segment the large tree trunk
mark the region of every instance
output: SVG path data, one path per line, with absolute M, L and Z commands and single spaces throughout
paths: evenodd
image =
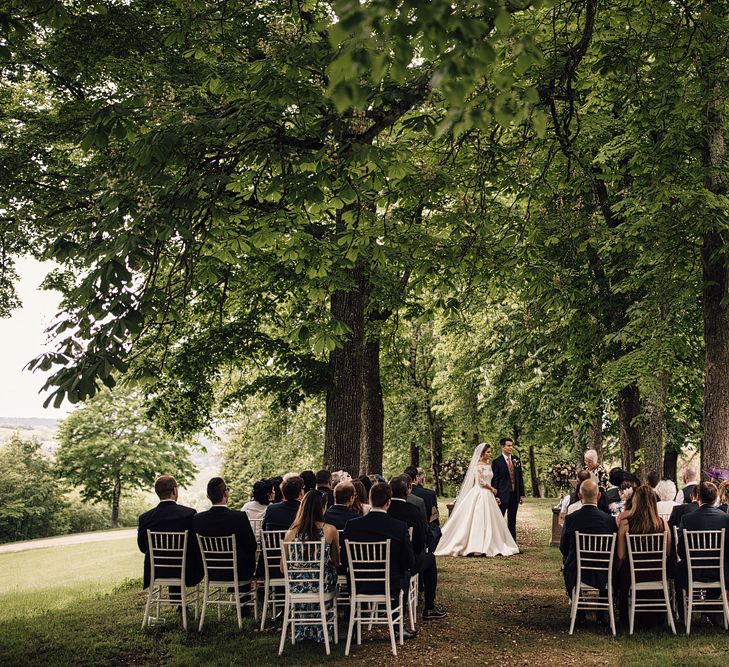
M 601 464 L 603 461 L 603 430 L 602 409 L 596 416 L 590 429 L 588 437 L 588 448 L 596 450 L 599 460 Z
M 528 451 L 529 457 L 529 462 L 531 479 L 532 493 L 533 497 L 537 498 L 541 497 L 539 486 L 539 481 L 537 475 L 536 463 L 535 458 L 535 452 L 534 445 L 529 445 Z
M 117 473 L 114 479 L 114 483 L 112 499 L 111 524 L 111 528 L 117 528 L 118 526 L 121 491 L 121 481 L 119 473 Z
M 641 438 L 640 431 L 635 421 L 640 413 L 640 397 L 638 388 L 633 384 L 622 389 L 618 395 L 619 427 L 619 437 L 621 450 L 622 466 L 626 471 L 639 472 L 633 470 L 637 454 L 641 447 Z
M 677 471 L 677 467 L 679 454 L 678 450 L 671 447 L 667 447 L 664 452 L 663 467 L 663 477 L 676 481 L 678 484 Z
M 723 223 L 716 213 L 703 222 L 707 230 L 703 235 L 702 251 L 703 285 L 702 299 L 705 349 L 705 365 L 703 411 L 704 439 L 702 454 L 702 469 L 717 467 L 729 467 L 729 308 L 726 300 L 729 282 L 726 253 L 726 232 L 722 231 Z M 706 171 L 705 188 L 716 195 L 726 195 L 727 189 L 725 170 L 724 105 L 724 93 L 720 80 L 714 72 L 722 56 L 716 53 L 717 49 L 708 49 L 715 59 L 707 57 L 700 71 L 706 97 L 704 140 L 702 159 Z
M 324 466 L 332 470 L 342 469 L 354 475 L 360 467 L 361 418 L 362 402 L 362 371 L 366 298 L 363 272 L 360 267 L 351 272 L 355 286 L 349 291 L 335 291 L 331 300 L 331 312 L 333 317 L 347 324 L 352 332 L 343 346 L 332 351 L 329 358 L 329 386 L 326 397 L 326 406 Z
M 428 397 L 425 402 L 425 409 L 429 430 L 433 484 L 435 492 L 440 496 L 443 492 L 442 483 L 440 475 L 443 458 L 443 426 L 441 420 L 433 413 L 430 401 Z
M 361 428 L 360 437 L 360 474 L 382 474 L 384 426 L 384 410 L 380 372 L 380 344 L 379 337 L 365 342 L 363 351 L 362 378 Z
M 664 436 L 666 415 L 666 405 L 669 375 L 667 371 L 661 371 L 658 375 L 658 385 L 656 391 L 645 403 L 644 409 L 645 415 L 645 425 L 642 431 L 642 442 L 644 466 L 646 471 L 660 473 L 663 467 Z

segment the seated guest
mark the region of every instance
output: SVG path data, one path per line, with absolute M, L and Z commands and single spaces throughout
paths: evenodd
M 718 507 L 721 511 L 725 512 L 729 512 L 729 480 L 723 480 L 719 486 L 719 503 Z
M 607 500 L 609 505 L 620 502 L 620 497 L 619 493 L 621 484 L 625 480 L 626 474 L 625 470 L 619 467 L 613 467 L 609 473 L 609 485 L 607 492 Z
M 275 496 L 271 480 L 260 480 L 254 483 L 252 491 L 252 500 L 244 504 L 241 511 L 245 512 L 250 520 L 262 520 L 269 505 L 272 503 Z
M 154 483 L 155 492 L 160 500 L 159 504 L 154 508 L 140 515 L 138 527 L 137 542 L 140 551 L 145 554 L 143 587 L 148 588 L 150 581 L 150 570 L 149 545 L 147 531 L 160 532 L 179 532 L 188 531 L 188 542 L 186 564 L 186 582 L 187 586 L 193 586 L 200 582 L 203 577 L 202 568 L 194 536 L 192 534 L 192 521 L 196 511 L 191 508 L 177 504 L 178 494 L 178 486 L 174 477 L 167 475 L 162 475 Z M 179 591 L 170 590 L 170 596 L 179 595 Z M 164 572 L 157 571 L 158 576 L 165 576 Z
M 654 488 L 647 484 L 638 487 L 634 492 L 632 498 L 632 513 L 620 521 L 618 529 L 617 557 L 619 562 L 618 567 L 619 596 L 618 603 L 621 626 L 627 626 L 629 602 L 629 592 L 631 584 L 631 575 L 627 542 L 627 534 L 645 534 L 666 533 L 666 550 L 670 553 L 672 540 L 667 521 L 660 517 L 657 508 L 657 497 Z M 665 612 L 658 613 L 644 613 L 636 617 L 636 622 L 640 619 L 642 625 L 649 626 L 662 622 L 665 616 Z M 636 572 L 637 581 L 652 581 L 660 577 L 660 573 Z M 644 598 L 663 596 L 660 591 L 646 591 L 640 594 Z
M 344 544 L 348 540 L 359 542 L 382 542 L 390 539 L 390 584 L 392 596 L 397 597 L 401 589 L 406 596 L 409 588 L 410 574 L 416 565 L 406 523 L 390 517 L 387 513 L 391 503 L 391 490 L 388 484 L 379 482 L 372 485 L 370 492 L 370 502 L 372 509 L 367 515 L 353 519 L 347 522 L 343 535 Z M 383 591 L 376 589 L 376 585 L 363 582 L 359 588 L 361 592 L 374 594 Z M 343 550 L 343 555 L 346 561 L 346 550 Z M 403 638 L 411 636 L 407 632 Z
M 599 489 L 597 507 L 602 511 L 609 514 L 611 513 L 607 503 L 606 496 L 598 485 Z M 582 508 L 582 502 L 578 499 L 574 503 L 570 504 L 566 511 L 568 515 Z M 578 493 L 584 481 L 582 481 L 577 489 Z M 586 471 L 580 471 L 584 473 Z
M 615 517 L 616 525 L 619 525 L 622 520 L 628 518 L 632 512 L 632 499 L 635 491 L 640 485 L 635 481 L 631 479 L 626 479 L 621 485 L 620 493 L 622 504 L 622 508 Z
M 575 504 L 579 503 L 576 509 L 580 509 L 582 506 L 579 495 L 580 487 L 583 481 L 591 478 L 590 472 L 585 469 L 578 471 L 576 478 L 577 480 L 574 490 L 563 499 L 560 508 L 560 522 L 564 524 L 564 519 L 567 515 L 570 507 Z
M 417 467 L 409 466 L 405 469 L 404 473 L 410 480 L 410 489 L 408 495 L 407 501 L 416 507 L 421 512 L 423 519 L 427 525 L 429 514 L 424 499 L 412 492 L 412 486 L 417 476 Z
M 304 470 L 300 475 L 304 483 L 304 492 L 305 494 L 312 490 L 316 489 L 316 477 L 314 472 L 310 470 Z
M 263 530 L 288 530 L 293 522 L 299 510 L 300 505 L 300 501 L 303 497 L 303 480 L 299 477 L 293 477 L 282 483 L 283 502 L 275 503 L 269 505 L 264 516 L 262 527 Z
M 427 540 L 426 525 L 419 511 L 406 501 L 411 484 L 411 478 L 407 475 L 401 475 L 393 478 L 390 483 L 392 498 L 388 513 L 391 517 L 405 522 L 412 531 L 412 545 L 415 559 L 414 568 L 410 574 L 419 574 L 423 584 L 425 596 L 425 605 L 423 617 L 426 620 L 444 618 L 448 613 L 435 605 L 437 582 L 437 569 L 435 555 L 426 552 Z
M 660 481 L 660 476 L 657 472 L 651 471 L 646 476 L 646 484 L 655 490 L 657 486 Z
M 369 498 L 364 485 L 360 479 L 355 479 L 352 483 L 355 490 L 355 497 L 353 501 L 352 508 L 358 515 L 362 516 L 369 512 L 371 508 L 368 501 Z
M 326 500 L 322 493 L 316 490 L 311 490 L 303 498 L 296 516 L 284 539 L 285 542 L 298 541 L 307 542 L 325 540 L 324 592 L 332 592 L 336 590 L 337 578 L 337 568 L 340 558 L 339 536 L 336 527 L 325 521 L 322 511 Z M 308 638 L 320 643 L 324 642 L 323 628 L 319 625 L 294 625 L 295 642 L 300 643 Z M 318 570 L 311 570 L 310 573 L 299 573 L 300 580 L 297 584 L 297 592 L 319 592 L 318 583 L 307 579 L 318 579 L 319 574 Z M 333 624 L 336 620 L 333 615 L 332 601 L 325 602 L 327 611 L 329 640 L 333 641 Z M 297 603 L 296 611 L 319 613 L 319 603 Z
M 658 499 L 657 507 L 659 515 L 665 518 L 670 516 L 674 508 L 677 504 L 674 499 L 677 492 L 675 483 L 669 479 L 659 481 L 655 489 Z
M 325 494 L 327 498 L 327 506 L 330 507 L 334 504 L 334 500 L 332 486 L 332 475 L 330 471 L 325 469 L 322 469 L 316 473 L 316 490 L 317 490 Z
M 214 477 L 207 484 L 207 496 L 213 504 L 209 510 L 196 514 L 193 519 L 193 531 L 197 534 L 207 537 L 220 537 L 234 535 L 236 548 L 237 568 L 238 577 L 240 582 L 248 581 L 253 575 L 255 567 L 256 540 L 246 513 L 230 509 L 227 505 L 229 497 L 229 490 L 224 480 L 220 477 Z M 211 577 L 225 581 L 233 579 L 233 573 L 218 569 Z
M 678 492 L 675 500 L 679 503 L 687 503 L 691 502 L 689 498 L 689 491 L 694 487 L 698 487 L 698 483 L 697 472 L 695 468 L 691 466 L 687 466 L 683 473 L 683 477 L 684 487 Z
M 437 495 L 435 491 L 425 487 L 426 479 L 425 470 L 421 467 L 417 467 L 417 471 L 418 475 L 414 484 L 413 489 L 417 488 L 430 495 L 431 500 L 430 505 L 431 507 L 428 525 L 430 536 L 429 551 L 434 552 L 441 538 L 442 533 L 439 521 L 439 513 Z M 427 502 L 426 504 L 426 512 L 428 511 Z
M 369 492 L 373 483 L 372 479 L 367 475 L 361 475 L 358 480 L 361 481 L 365 489 L 367 502 L 369 501 Z
M 560 542 L 560 548 L 563 558 L 563 575 L 567 595 L 571 596 L 577 580 L 577 553 L 576 532 L 602 535 L 615 533 L 617 529 L 614 519 L 608 514 L 599 510 L 597 506 L 599 491 L 597 483 L 592 479 L 588 479 L 581 483 L 579 494 L 582 504 L 582 508 L 566 517 Z M 586 571 L 583 578 L 584 583 L 602 590 L 607 590 L 607 573 Z
M 676 503 L 668 520 L 668 524 L 672 538 L 674 535 L 674 529 L 679 527 L 684 516 L 698 509 L 698 486 L 694 485 L 687 490 L 688 497 L 691 502 L 687 503 Z M 677 549 L 679 544 L 674 540 L 668 556 L 667 566 L 669 578 L 675 579 L 677 575 L 677 570 L 676 566 L 677 560 Z M 679 609 L 679 617 L 683 616 L 682 609 Z M 682 605 L 677 606 L 682 607 Z
M 725 529 L 724 548 L 724 565 L 725 581 L 729 583 L 729 515 L 715 507 L 718 493 L 717 486 L 710 482 L 701 482 L 698 486 L 698 510 L 684 515 L 679 527 L 678 552 L 681 561 L 677 567 L 676 585 L 677 595 L 687 588 L 688 578 L 685 543 L 683 537 L 683 531 L 701 531 Z M 694 577 L 695 581 L 710 581 L 719 579 L 719 573 L 704 569 L 694 571 Z M 718 591 L 709 590 L 707 592 L 707 597 L 713 597 Z
M 361 516 L 351 508 L 356 497 L 356 492 L 353 483 L 339 483 L 333 492 L 335 503 L 329 507 L 324 515 L 324 522 L 334 526 L 338 530 L 344 530 L 347 522 L 351 519 Z
M 284 480 L 282 476 L 275 476 L 271 478 L 274 491 L 274 496 L 273 503 L 278 503 L 283 501 L 283 495 L 281 489 Z

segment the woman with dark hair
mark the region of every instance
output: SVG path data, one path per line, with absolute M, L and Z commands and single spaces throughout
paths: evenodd
M 302 472 L 301 471 L 300 476 L 304 482 L 304 493 L 309 493 L 307 492 L 316 488 L 316 477 L 315 473 L 311 470 L 306 470 Z
M 274 492 L 271 480 L 260 480 L 254 483 L 252 493 L 253 499 L 245 504 L 242 508 L 242 511 L 245 512 L 250 520 L 262 520 L 268 506 L 274 499 Z
M 273 486 L 274 494 L 274 498 L 273 503 L 278 503 L 282 502 L 283 498 L 283 493 L 281 487 L 284 481 L 282 476 L 275 476 L 270 479 Z
M 372 486 L 372 481 L 369 476 L 365 475 L 359 476 L 359 481 L 361 481 L 365 489 L 367 499 L 369 499 L 369 493 Z
M 324 592 L 332 592 L 336 590 L 337 572 L 340 556 L 338 532 L 335 527 L 324 522 L 323 517 L 327 497 L 316 489 L 305 494 L 293 523 L 284 538 L 284 542 L 317 542 L 324 539 L 325 556 L 324 577 Z M 295 627 L 295 641 L 299 643 L 311 638 L 318 643 L 324 643 L 324 636 L 321 626 L 299 625 Z M 295 586 L 295 593 L 318 592 L 318 585 L 314 580 L 318 578 L 318 569 L 312 569 L 311 573 L 307 572 L 298 573 L 301 579 Z M 327 627 L 331 642 L 333 638 L 333 623 L 337 621 L 333 616 L 333 606 L 327 602 Z M 297 611 L 319 612 L 319 605 L 314 603 L 297 604 Z
M 671 553 L 672 536 L 667 523 L 658 513 L 657 498 L 653 487 L 645 483 L 634 490 L 631 500 L 631 513 L 621 520 L 618 526 L 617 547 L 619 591 L 618 604 L 621 625 L 627 626 L 629 602 L 629 592 L 631 584 L 630 566 L 627 543 L 629 534 L 638 535 L 645 534 L 666 533 L 666 552 Z M 636 617 L 636 624 L 639 619 L 643 626 L 653 626 L 659 624 L 665 617 L 665 611 L 654 613 L 644 613 Z M 652 581 L 660 577 L 660 573 L 639 572 L 636 577 L 636 581 Z M 663 594 L 659 591 L 642 591 L 640 597 L 655 597 L 660 598 Z
M 619 527 L 622 520 L 628 518 L 632 513 L 632 499 L 634 492 L 640 485 L 635 479 L 627 479 L 620 484 L 620 505 L 615 508 L 613 512 L 616 516 L 616 522 Z
M 356 493 L 353 502 L 351 509 L 361 516 L 366 514 L 370 511 L 371 506 L 368 502 L 369 499 L 363 482 L 359 479 L 355 479 L 352 483 L 355 488 Z

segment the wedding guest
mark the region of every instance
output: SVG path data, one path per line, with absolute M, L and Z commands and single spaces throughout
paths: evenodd
M 632 512 L 632 500 L 634 492 L 640 485 L 633 479 L 626 479 L 621 485 L 620 492 L 621 500 L 623 507 L 615 517 L 616 525 L 620 525 L 620 522 L 630 516 Z
M 283 494 L 281 489 L 283 482 L 283 476 L 275 476 L 271 478 L 274 491 L 274 498 L 273 503 L 278 503 L 282 502 L 283 498 Z
M 392 493 L 388 484 L 379 482 L 372 485 L 370 492 L 370 502 L 372 509 L 367 515 L 348 521 L 344 530 L 343 537 L 345 544 L 347 540 L 369 542 L 378 542 L 390 540 L 390 582 L 392 595 L 396 597 L 401 589 L 406 596 L 409 588 L 410 574 L 415 566 L 415 558 L 409 537 L 406 523 L 390 517 L 387 513 L 391 503 Z M 363 582 L 360 592 L 381 593 L 381 589 L 376 589 L 376 585 Z M 405 632 L 404 639 L 413 636 Z
M 590 449 L 585 452 L 583 460 L 586 468 L 590 473 L 591 478 L 596 482 L 602 491 L 606 491 L 607 490 L 609 478 L 606 470 L 599 462 L 599 458 L 596 449 Z
M 677 504 L 674 499 L 677 493 L 675 483 L 669 479 L 659 481 L 655 489 L 658 499 L 657 507 L 659 515 L 665 518 L 670 516 L 674 508 Z
M 408 496 L 407 501 L 416 507 L 421 512 L 423 519 L 427 524 L 430 515 L 425 501 L 422 497 L 412 492 L 413 483 L 417 476 L 417 468 L 410 466 L 405 469 L 404 474 L 407 475 L 410 480 L 410 488 L 408 492 Z
M 150 584 L 150 570 L 149 545 L 147 531 L 162 532 L 179 532 L 188 531 L 188 543 L 186 563 L 186 585 L 193 586 L 202 580 L 203 574 L 198 550 L 194 539 L 191 535 L 192 529 L 192 520 L 196 513 L 194 509 L 177 504 L 179 490 L 175 478 L 169 475 L 162 475 L 155 481 L 154 490 L 160 501 L 156 507 L 140 515 L 138 524 L 137 543 L 141 552 L 145 554 L 143 585 L 146 590 Z M 170 589 L 170 597 L 179 596 L 179 590 L 175 591 Z M 158 576 L 165 576 L 164 572 L 157 571 Z
M 719 488 L 718 507 L 721 511 L 725 512 L 729 512 L 729 480 L 725 480 L 720 483 Z
M 577 472 L 577 483 L 573 491 L 568 495 L 566 505 L 563 500 L 564 512 L 565 517 L 568 514 L 581 509 L 582 505 L 579 494 L 581 485 L 586 480 L 591 479 L 591 475 L 589 471 L 584 469 Z M 575 508 L 571 510 L 570 508 Z
M 274 503 L 269 505 L 264 516 L 262 527 L 263 530 L 288 530 L 293 522 L 300 508 L 300 501 L 303 497 L 303 480 L 298 476 L 289 479 L 282 483 L 282 491 L 284 500 L 278 503 Z
M 579 493 L 582 505 L 581 509 L 567 516 L 564 525 L 560 542 L 560 548 L 563 558 L 563 575 L 567 595 L 570 596 L 576 584 L 577 574 L 577 557 L 576 532 L 591 534 L 611 534 L 616 532 L 617 527 L 611 516 L 599 510 L 597 506 L 599 487 L 593 479 L 589 479 L 582 482 Z M 583 576 L 584 582 L 602 591 L 607 589 L 608 582 L 606 573 L 591 571 L 586 571 Z
M 410 476 L 404 474 L 394 477 L 390 482 L 392 497 L 388 513 L 391 517 L 405 522 L 412 531 L 412 544 L 414 555 L 414 568 L 410 574 L 419 574 L 423 582 L 425 603 L 423 618 L 427 620 L 439 619 L 446 616 L 447 612 L 435 605 L 437 584 L 437 568 L 435 556 L 431 553 L 426 552 L 427 541 L 426 530 L 426 523 L 416 507 L 406 502 L 412 483 Z
M 350 483 L 353 484 L 355 491 L 355 497 L 353 503 L 352 508 L 358 515 L 362 516 L 369 512 L 371 508 L 368 501 L 369 499 L 364 485 L 359 478 Z
M 693 487 L 698 487 L 697 478 L 697 472 L 695 468 L 691 466 L 687 466 L 683 473 L 683 478 L 684 486 L 677 494 L 675 499 L 677 503 L 689 503 L 690 501 L 687 492 Z
M 316 476 L 314 472 L 310 470 L 306 470 L 300 473 L 300 475 L 304 483 L 304 494 L 308 493 L 308 491 L 316 489 Z
M 361 481 L 365 489 L 366 493 L 367 501 L 369 500 L 369 493 L 373 483 L 372 479 L 367 475 L 361 475 L 358 480 Z
M 626 471 L 619 467 L 613 467 L 609 473 L 609 486 L 607 492 L 607 500 L 609 505 L 620 502 L 620 486 L 626 478 Z
M 325 493 L 327 497 L 327 505 L 331 507 L 334 503 L 334 500 L 332 488 L 332 474 L 329 470 L 323 469 L 316 473 L 316 490 Z
M 657 496 L 654 489 L 649 484 L 645 484 L 638 487 L 633 493 L 631 501 L 632 510 L 629 516 L 622 519 L 618 526 L 618 535 L 617 548 L 619 592 L 618 603 L 620 622 L 623 627 L 627 625 L 629 602 L 629 594 L 631 583 L 631 574 L 627 546 L 627 534 L 643 534 L 666 533 L 666 549 L 670 553 L 672 540 L 667 521 L 660 517 L 657 506 Z M 637 623 L 640 618 L 640 625 L 649 626 L 660 623 L 665 616 L 665 612 L 655 614 L 651 613 L 644 613 L 635 619 Z M 637 581 L 652 581 L 660 576 L 660 572 L 654 573 L 641 572 L 636 573 Z M 641 596 L 648 598 L 655 592 L 657 597 L 662 595 L 661 591 L 644 591 Z
M 429 550 L 434 553 L 441 538 L 442 534 L 439 518 L 439 514 L 437 494 L 434 490 L 425 487 L 426 479 L 425 470 L 421 467 L 417 467 L 417 477 L 414 483 L 413 489 L 419 489 L 422 497 L 422 492 L 427 493 L 430 497 L 430 503 L 426 502 L 426 512 L 430 509 L 428 524 L 430 537 Z
M 650 471 L 646 476 L 646 484 L 655 490 L 660 481 L 660 475 L 654 471 Z
M 340 559 L 340 548 L 337 528 L 324 520 L 322 510 L 326 500 L 322 493 L 316 490 L 311 490 L 303 497 L 297 514 L 284 539 L 285 542 L 297 541 L 308 542 L 324 540 L 325 557 L 324 572 L 324 593 L 336 591 L 337 577 L 337 569 Z M 324 643 L 323 628 L 319 625 L 295 625 L 294 630 L 295 642 L 300 643 L 310 638 L 318 643 Z M 318 569 L 299 573 L 300 581 L 297 582 L 297 592 L 319 593 L 318 578 L 319 574 Z M 327 618 L 327 630 L 329 634 L 329 640 L 333 641 L 333 624 L 336 620 L 333 614 L 333 603 L 329 601 L 325 603 Z M 319 603 L 296 603 L 296 610 L 311 613 L 319 612 Z
M 245 512 L 250 520 L 262 520 L 269 505 L 272 503 L 275 496 L 271 480 L 260 480 L 254 483 L 252 491 L 252 500 L 244 504 L 241 511 Z
M 328 524 L 335 526 L 338 530 L 343 530 L 350 519 L 356 518 L 361 515 L 354 510 L 353 506 L 356 496 L 356 491 L 353 483 L 340 483 L 334 490 L 334 497 L 335 501 L 333 505 L 329 507 L 324 515 L 324 521 Z
M 687 499 L 690 501 L 686 503 L 678 503 L 674 506 L 668 521 L 669 527 L 672 533 L 674 527 L 678 528 L 679 527 L 684 516 L 698 509 L 698 485 L 693 485 L 687 492 Z M 673 548 L 677 548 L 676 544 Z
M 211 509 L 194 515 L 192 524 L 194 533 L 208 537 L 220 537 L 234 535 L 235 539 L 238 578 L 240 582 L 249 581 L 254 574 L 257 543 L 246 512 L 233 510 L 228 507 L 229 490 L 223 478 L 214 476 L 207 484 L 207 496 L 212 504 Z M 233 571 L 217 570 L 214 578 L 226 581 L 233 581 Z

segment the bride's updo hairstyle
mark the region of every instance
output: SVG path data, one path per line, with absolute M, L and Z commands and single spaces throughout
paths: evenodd
M 480 455 L 480 460 L 483 460 L 484 456 L 484 455 L 487 451 L 492 452 L 492 446 L 488 443 L 482 443 L 480 444 L 484 447 L 483 448 Z

